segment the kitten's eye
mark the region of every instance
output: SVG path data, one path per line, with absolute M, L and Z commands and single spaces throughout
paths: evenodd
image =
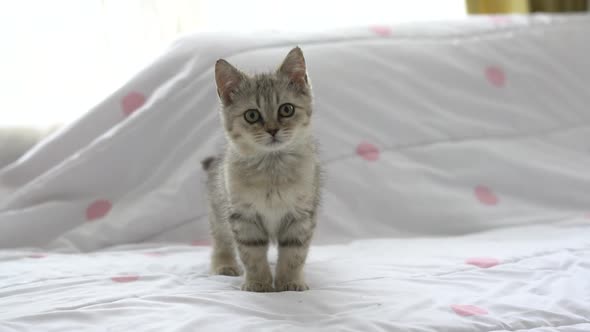
M 295 108 L 292 104 L 288 103 L 287 103 L 280 105 L 278 112 L 280 117 L 289 117 L 293 115 L 294 113 Z
M 260 119 L 260 115 L 259 111 L 254 109 L 249 109 L 251 110 L 247 110 L 244 114 L 244 117 L 247 122 L 251 124 L 253 124 L 259 121 Z

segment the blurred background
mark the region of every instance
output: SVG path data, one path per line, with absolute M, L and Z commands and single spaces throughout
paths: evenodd
M 343 5 L 343 1 L 327 0 L 300 0 L 293 2 L 269 0 L 14 0 L 3 1 L 0 10 L 0 32 L 3 43 L 0 65 L 1 103 L 0 113 L 2 124 L 21 125 L 45 125 L 52 122 L 70 121 L 102 99 L 150 61 L 179 36 L 192 32 L 221 30 L 239 33 L 248 31 L 277 29 L 284 30 L 311 30 L 332 27 L 404 21 L 460 18 L 466 15 L 464 0 L 402 0 L 374 0 L 352 1 L 358 5 Z
M 80 116 L 151 61 L 174 40 L 185 34 L 208 31 L 228 31 L 234 33 L 262 30 L 318 30 L 338 27 L 405 22 L 461 19 L 469 15 L 544 12 L 576 12 L 588 10 L 588 0 L 353 0 L 349 1 L 321 0 L 277 1 L 273 0 L 7 0 L 0 0 L 0 36 L 2 43 L 0 70 L 0 146 L 14 136 L 15 130 L 8 132 L 6 128 L 39 128 L 24 145 L 32 143 L 56 124 L 67 123 Z

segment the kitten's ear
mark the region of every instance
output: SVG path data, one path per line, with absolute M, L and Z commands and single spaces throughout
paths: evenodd
M 288 77 L 292 83 L 301 88 L 307 87 L 308 83 L 305 60 L 302 52 L 299 47 L 294 47 L 288 54 L 282 64 L 278 70 L 278 72 Z
M 246 76 L 226 61 L 220 58 L 216 63 L 215 68 L 215 76 L 218 94 L 224 106 L 228 106 L 233 102 L 233 98 L 236 90 L 241 82 Z

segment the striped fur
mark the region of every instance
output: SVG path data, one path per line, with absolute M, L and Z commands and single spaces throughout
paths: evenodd
M 242 290 L 261 292 L 293 290 L 300 291 L 308 289 L 303 273 L 303 268 L 316 223 L 316 218 L 320 197 L 320 171 L 315 144 L 311 132 L 312 101 L 311 88 L 305 69 L 305 61 L 300 48 L 295 48 L 288 55 L 279 69 L 274 73 L 249 76 L 239 71 L 224 60 L 219 60 L 216 65 L 216 81 L 222 106 L 221 117 L 228 143 L 224 152 L 220 156 L 203 160 L 203 167 L 208 173 L 208 185 L 211 232 L 214 240 L 211 273 L 235 275 L 241 272 L 235 252 L 236 248 L 246 273 Z M 267 257 L 270 242 L 278 242 L 279 257 L 274 284 Z M 278 108 L 285 103 L 293 104 L 295 111 L 291 117 L 279 117 Z M 254 109 L 259 112 L 261 121 L 252 124 L 245 120 L 244 112 Z M 273 130 L 278 130 L 273 138 Z

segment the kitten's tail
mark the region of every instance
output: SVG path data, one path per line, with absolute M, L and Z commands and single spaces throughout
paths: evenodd
M 206 158 L 201 161 L 202 166 L 205 171 L 209 171 L 213 165 L 216 161 L 217 158 L 213 156 L 211 156 Z

